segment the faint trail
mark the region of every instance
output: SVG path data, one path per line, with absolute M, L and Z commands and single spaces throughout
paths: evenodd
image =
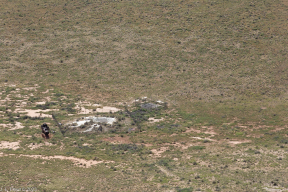
M 166 176 L 172 177 L 176 177 L 174 178 L 179 179 L 179 177 L 170 172 L 162 167 L 158 165 L 155 166 L 160 169 L 162 172 L 166 174 Z

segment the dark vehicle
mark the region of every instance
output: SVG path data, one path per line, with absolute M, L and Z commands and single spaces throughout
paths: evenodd
M 41 124 L 42 133 L 46 136 L 44 137 L 49 138 L 49 132 L 50 130 L 47 124 L 45 123 L 42 125 Z

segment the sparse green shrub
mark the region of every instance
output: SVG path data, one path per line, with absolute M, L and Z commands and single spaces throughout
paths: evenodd
M 121 150 L 130 152 L 132 153 L 141 151 L 144 147 L 143 145 L 129 144 L 120 144 L 116 145 L 112 145 L 111 149 L 114 151 L 121 151 Z
M 205 146 L 192 146 L 187 149 L 189 150 L 202 150 L 206 148 Z
M 36 97 L 31 97 L 27 100 L 33 103 L 38 100 L 40 99 Z
M 6 90 L 6 94 L 8 94 L 12 91 L 15 91 L 17 89 L 14 87 L 6 87 L 5 92 Z
M 56 95 L 54 96 L 59 97 L 64 96 L 64 94 L 59 92 L 58 92 L 54 94 Z
M 193 190 L 192 186 L 191 188 L 190 186 L 189 188 L 177 189 L 177 192 L 192 192 Z

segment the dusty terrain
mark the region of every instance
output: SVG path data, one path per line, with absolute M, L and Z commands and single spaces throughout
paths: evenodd
M 206 191 L 288 191 L 288 135 L 287 128 L 288 123 L 287 34 L 287 15 L 288 5 L 286 0 L 200 1 L 150 1 L 78 1 L 51 0 L 17 1 L 1 0 L 0 8 L 0 190 L 5 187 L 22 188 L 33 188 L 42 191 L 169 191 L 177 192 Z M 45 122 L 50 128 L 50 138 L 43 137 L 40 127 Z M 109 119 L 114 121 L 101 121 Z

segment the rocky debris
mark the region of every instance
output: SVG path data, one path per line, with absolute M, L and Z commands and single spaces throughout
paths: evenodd
M 104 117 L 91 116 L 87 117 L 83 117 L 72 122 L 65 124 L 66 129 L 78 130 L 80 132 L 85 133 L 95 131 L 99 132 L 108 131 L 108 129 L 112 127 L 115 122 L 117 122 L 117 119 L 113 117 Z M 85 129 L 83 132 L 82 130 L 85 128 Z
M 161 106 L 161 105 L 156 104 L 152 103 L 143 103 L 145 104 L 141 104 L 141 108 L 146 109 L 155 109 Z
M 83 120 L 77 120 L 73 122 L 72 121 L 72 126 L 75 127 L 75 126 L 78 127 L 84 125 L 84 124 L 92 121 L 92 122 L 99 123 L 104 123 L 112 125 L 113 123 L 117 121 L 116 118 L 108 117 L 100 117 L 88 116 L 90 117 L 85 117 L 81 119 Z
M 93 124 L 91 127 L 84 131 L 83 132 L 83 133 L 88 132 L 95 130 L 102 132 L 102 126 L 98 124 Z

